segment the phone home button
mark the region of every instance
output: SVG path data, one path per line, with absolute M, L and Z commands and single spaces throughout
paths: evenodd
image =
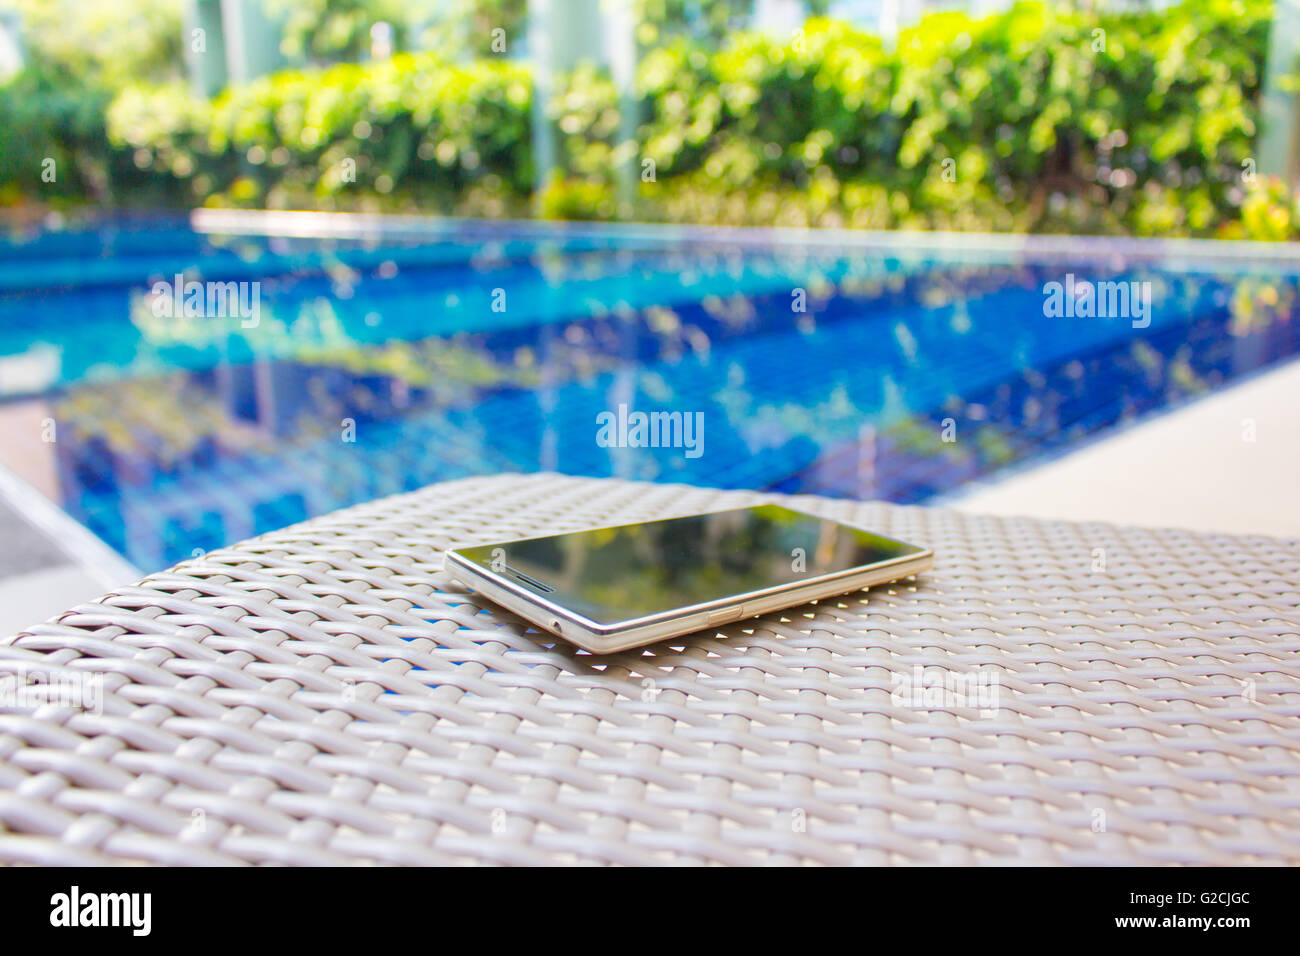
M 732 622 L 738 620 L 742 614 L 743 608 L 738 606 L 733 608 L 725 609 L 713 612 L 708 615 L 707 622 L 707 626 L 712 627 Z

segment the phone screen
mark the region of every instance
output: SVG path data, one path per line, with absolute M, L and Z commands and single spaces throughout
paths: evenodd
M 599 624 L 612 624 L 914 555 L 925 549 L 774 505 L 755 507 L 457 550 L 463 556 Z

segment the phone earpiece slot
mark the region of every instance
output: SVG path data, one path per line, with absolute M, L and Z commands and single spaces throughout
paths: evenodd
M 513 568 L 506 568 L 512 575 L 525 584 L 545 593 L 550 593 L 554 591 L 553 588 Z

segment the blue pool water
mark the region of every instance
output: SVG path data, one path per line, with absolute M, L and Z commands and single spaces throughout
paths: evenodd
M 915 502 L 1003 468 L 1054 452 L 1126 420 L 1199 394 L 1300 351 L 1295 299 L 1299 269 L 1286 262 L 1121 253 L 1015 250 L 890 239 L 517 224 L 409 222 L 328 238 L 298 224 L 282 236 L 201 232 L 182 221 L 149 221 L 11 237 L 0 249 L 0 460 L 32 481 L 137 566 L 150 571 L 208 549 L 357 502 L 450 478 L 506 471 L 544 470 Z M 1150 283 L 1150 318 L 1045 316 L 1045 285 L 1074 280 Z M 184 281 L 257 283 L 257 324 L 239 317 L 159 315 L 150 290 L 180 274 Z M 628 411 L 680 413 L 703 425 L 700 447 L 615 447 L 598 442 L 597 415 Z

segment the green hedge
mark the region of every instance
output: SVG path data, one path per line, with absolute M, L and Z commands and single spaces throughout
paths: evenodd
M 34 68 L 24 71 L 0 89 L 0 205 L 14 205 L 38 199 L 47 202 L 109 200 L 112 154 L 105 139 L 104 112 L 112 98 L 111 92 L 96 88 L 69 87 L 51 70 Z M 52 160 L 51 178 L 46 178 L 47 160 Z
M 637 142 L 619 145 L 619 101 L 608 79 L 587 68 L 566 79 L 551 106 L 560 135 L 564 170 L 539 197 L 531 197 L 530 77 L 526 66 L 496 58 L 453 64 L 430 54 L 396 56 L 391 62 L 276 74 L 202 102 L 175 86 L 127 88 L 107 110 L 105 151 L 117 157 L 117 195 L 160 197 L 171 202 L 319 208 L 386 208 L 501 215 L 536 209 L 545 215 L 741 223 L 1201 234 L 1239 228 L 1243 162 L 1251 157 L 1271 10 L 1270 0 L 1194 0 L 1161 12 L 1091 12 L 1027 2 L 980 21 L 955 12 L 929 15 L 888 51 L 878 39 L 834 20 L 815 20 L 785 43 L 756 32 L 739 32 L 717 51 L 683 39 L 643 53 L 639 74 Z M 646 174 L 631 208 L 615 203 L 615 171 L 623 162 Z
M 431 55 L 401 55 L 381 64 L 335 66 L 322 72 L 285 72 L 227 91 L 209 104 L 174 86 L 123 91 L 108 111 L 108 132 L 114 147 L 131 151 L 139 167 L 176 180 L 184 202 L 279 206 L 308 203 L 321 208 L 343 208 L 391 197 L 445 205 L 458 203 L 473 192 L 503 201 L 526 196 L 533 178 L 529 130 L 532 81 L 525 67 L 506 61 L 481 61 L 465 65 L 449 64 Z
M 986 227 L 1141 233 L 1206 232 L 1237 213 L 1244 160 L 1252 155 L 1259 88 L 1272 9 L 1267 0 L 1202 0 L 1157 13 L 1091 13 L 1028 2 L 978 22 L 958 13 L 933 14 L 900 36 L 896 52 L 885 52 L 878 40 L 834 21 L 813 21 L 798 40 L 780 45 L 758 35 L 742 35 L 714 57 L 685 44 L 653 53 L 643 62 L 644 153 L 655 160 L 658 186 L 644 191 L 676 219 L 704 206 L 716 218 L 753 222 L 780 220 L 874 226 Z M 590 179 L 593 164 L 577 158 L 576 172 Z

